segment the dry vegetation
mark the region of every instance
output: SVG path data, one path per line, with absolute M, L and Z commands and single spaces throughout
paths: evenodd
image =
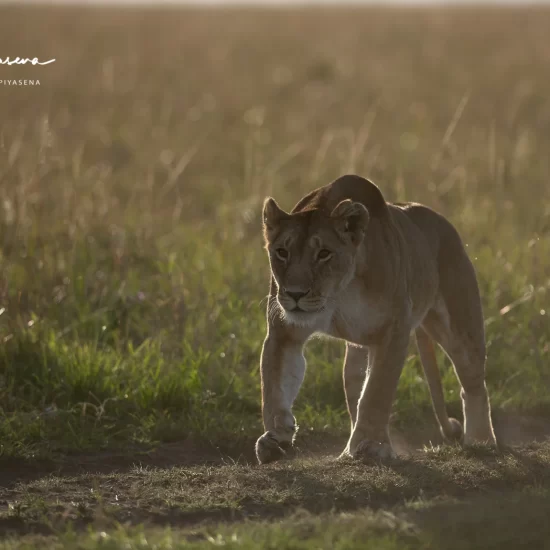
M 478 273 L 487 322 L 488 378 L 499 434 L 505 443 L 525 443 L 549 434 L 550 394 L 550 155 L 550 9 L 411 9 L 181 10 L 57 9 L 2 7 L 0 11 L 0 56 L 57 58 L 51 66 L 0 67 L 0 79 L 40 79 L 40 87 L 0 87 L 0 404 L 1 532 L 12 534 L 5 547 L 116 548 L 178 548 L 182 545 L 290 548 L 477 548 L 532 548 L 548 539 L 548 444 L 497 453 L 451 449 L 417 453 L 390 467 L 337 466 L 323 455 L 341 446 L 348 426 L 341 386 L 341 346 L 315 341 L 308 352 L 309 372 L 296 408 L 306 458 L 262 469 L 250 465 L 252 442 L 260 432 L 258 356 L 263 335 L 268 268 L 260 237 L 259 208 L 268 193 L 289 209 L 303 193 L 349 171 L 377 181 L 388 199 L 421 201 L 450 217 L 463 236 Z M 437 441 L 425 384 L 412 348 L 394 409 L 396 436 L 405 452 Z M 441 357 L 450 412 L 460 415 L 456 381 Z M 245 525 L 220 527 L 216 522 L 247 519 Z

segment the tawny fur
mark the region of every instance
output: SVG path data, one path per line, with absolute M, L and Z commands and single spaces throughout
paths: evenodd
M 316 332 L 347 341 L 344 369 L 344 385 L 351 422 L 351 435 L 344 453 L 360 459 L 384 459 L 393 455 L 388 428 L 392 402 L 406 355 L 411 331 L 415 333 L 436 416 L 446 439 L 462 439 L 461 423 L 447 416 L 433 342 L 440 344 L 452 361 L 462 388 L 465 443 L 495 443 L 485 382 L 485 341 L 481 303 L 474 269 L 456 230 L 444 217 L 425 206 L 413 203 L 391 204 L 386 202 L 377 186 L 360 176 L 348 175 L 306 195 L 289 214 L 280 209 L 273 199 L 266 199 L 263 212 L 264 234 L 272 275 L 267 311 L 267 334 L 261 356 L 262 408 L 265 433 L 256 444 L 258 460 L 263 463 L 281 458 L 294 440 L 297 428 L 291 409 L 305 374 L 304 344 Z

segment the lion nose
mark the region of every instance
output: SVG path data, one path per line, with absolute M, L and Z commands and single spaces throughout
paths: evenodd
M 309 290 L 304 292 L 302 291 L 297 291 L 299 292 L 293 291 L 295 292 L 286 291 L 286 294 L 295 300 L 295 302 L 298 302 L 301 298 L 309 293 Z

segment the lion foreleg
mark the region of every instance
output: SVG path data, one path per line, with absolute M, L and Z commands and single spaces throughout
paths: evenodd
M 365 347 L 359 347 L 347 344 L 343 372 L 343 378 L 345 394 L 348 410 L 350 417 L 352 431 L 356 421 L 358 402 L 361 394 L 365 379 L 368 362 L 368 349 Z
M 306 363 L 303 353 L 303 342 L 282 339 L 274 336 L 268 336 L 264 343 L 261 360 L 262 408 L 263 421 L 265 432 L 258 440 L 256 446 L 256 455 L 260 463 L 265 463 L 280 459 L 292 445 L 297 431 L 297 426 L 292 411 L 292 407 L 304 379 Z
M 369 364 L 362 392 L 358 403 L 357 420 L 346 448 L 345 453 L 362 460 L 371 458 L 380 459 L 395 457 L 389 438 L 389 420 L 393 401 L 398 382 L 406 356 L 410 332 L 408 328 L 394 326 L 388 330 L 379 343 L 369 347 Z

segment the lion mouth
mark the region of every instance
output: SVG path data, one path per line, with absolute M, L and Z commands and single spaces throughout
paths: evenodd
M 324 308 L 322 308 L 311 310 L 303 309 L 302 307 L 298 306 L 294 306 L 292 309 L 283 307 L 283 309 L 286 313 L 299 316 L 303 316 L 303 317 L 311 315 L 316 315 L 322 312 Z
M 284 313 L 301 317 L 304 317 L 312 315 L 317 315 L 325 309 L 324 305 L 320 307 L 314 308 L 309 308 L 302 305 L 294 304 L 286 304 L 278 300 L 278 304 L 280 308 Z

